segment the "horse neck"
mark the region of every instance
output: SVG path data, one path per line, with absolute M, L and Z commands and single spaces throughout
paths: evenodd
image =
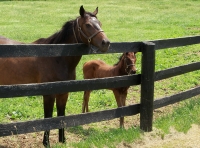
M 66 44 L 75 43 L 74 39 L 72 38 L 74 37 L 68 37 L 68 39 L 64 40 L 63 39 L 61 40 L 60 34 L 63 34 L 59 32 L 58 32 L 56 33 L 51 36 L 47 38 L 41 38 L 33 42 L 35 44 Z
M 71 44 L 76 43 L 76 42 L 73 31 L 74 24 L 73 21 L 70 21 L 63 25 L 63 26 L 61 30 L 55 33 L 47 38 L 43 38 L 39 39 L 32 43 L 39 44 Z M 68 68 L 72 70 L 75 69 L 81 58 L 81 56 L 64 56 L 59 58 L 64 58 L 68 66 Z
M 76 42 L 73 31 L 74 25 L 75 20 L 71 20 L 71 21 L 66 22 L 61 29 L 61 30 L 46 38 L 42 38 L 37 40 L 38 41 L 36 41 L 32 43 L 41 44 L 69 44 L 76 43 Z

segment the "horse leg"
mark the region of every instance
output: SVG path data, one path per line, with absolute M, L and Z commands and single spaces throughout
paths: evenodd
M 122 102 L 123 106 L 126 106 L 126 100 L 127 94 L 127 90 L 123 91 L 121 94 Z
M 122 92 L 124 93 L 121 92 L 117 89 L 113 89 L 113 94 L 114 92 L 115 97 L 118 107 L 120 107 L 125 106 L 125 102 L 127 94 L 127 92 Z M 124 128 L 124 117 L 120 117 L 120 128 Z
M 120 97 L 122 104 L 122 106 L 126 106 L 126 100 L 127 94 L 127 90 L 125 90 L 120 93 Z M 120 120 L 120 127 L 123 128 L 124 128 L 124 117 L 121 117 Z
M 82 107 L 82 113 L 84 113 L 86 112 L 84 111 L 89 112 L 88 104 L 91 91 L 84 91 L 84 97 Z
M 44 97 L 43 95 L 43 99 L 44 113 L 44 118 L 47 118 L 52 117 L 54 103 L 55 101 L 55 96 L 49 95 L 45 95 Z M 50 130 L 48 130 L 44 132 L 43 141 L 43 145 L 46 147 L 50 147 L 49 138 L 49 136 Z
M 56 102 L 57 112 L 57 116 L 65 116 L 65 109 L 68 97 L 68 93 L 64 94 L 61 94 L 56 96 Z M 66 141 L 64 133 L 64 128 L 60 128 L 62 129 L 59 129 L 59 142 L 65 143 L 64 142 Z

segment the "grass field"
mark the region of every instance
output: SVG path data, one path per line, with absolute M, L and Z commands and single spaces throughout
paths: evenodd
M 79 15 L 79 8 L 82 4 L 87 11 L 94 11 L 98 5 L 99 11 L 98 18 L 103 24 L 102 28 L 112 42 L 138 41 L 142 41 L 199 35 L 200 31 L 200 18 L 199 13 L 200 1 L 190 0 L 180 1 L 167 0 L 147 1 L 143 0 L 123 1 L 118 0 L 106 1 L 105 0 L 99 1 L 83 0 L 73 1 L 65 0 L 67 1 L 0 1 L 0 35 L 23 42 L 28 43 L 42 37 L 47 37 L 59 30 L 64 23 L 68 20 L 73 19 Z M 137 117 L 127 117 L 124 130 L 118 129 L 118 120 L 106 122 L 91 124 L 87 126 L 71 128 L 66 133 L 77 133 L 82 138 L 75 143 L 74 147 L 82 147 L 85 143 L 85 147 L 94 147 L 92 146 L 103 147 L 104 142 L 109 147 L 116 145 L 122 141 L 129 142 L 133 142 L 136 137 L 140 137 L 140 132 L 138 125 Z M 42 96 L 31 97 L 0 99 L 0 123 L 18 121 L 31 120 L 43 118 Z M 200 45 L 194 45 L 185 47 L 161 50 L 156 52 L 156 63 L 155 67 L 156 71 L 172 67 L 199 61 L 200 53 Z M 200 85 L 200 71 L 196 71 L 180 76 L 160 81 L 155 83 L 155 99 L 166 96 Z M 162 129 L 167 132 L 170 125 L 175 126 L 182 125 L 182 121 L 174 121 L 174 125 L 171 121 L 167 126 L 165 121 L 169 121 L 172 116 L 179 116 L 186 121 L 188 116 L 194 112 L 196 119 L 199 108 L 199 96 L 193 99 L 198 102 L 185 101 L 177 104 L 183 108 L 191 108 L 190 112 L 182 111 L 177 111 L 177 114 L 167 114 L 168 112 L 163 109 L 161 116 L 156 114 L 155 126 Z M 90 106 L 90 111 L 94 111 L 115 108 L 116 104 L 114 97 L 111 91 L 103 90 L 98 90 L 91 93 Z M 106 54 L 104 55 L 97 55 L 83 56 L 77 68 L 77 79 L 83 79 L 82 72 L 82 64 L 90 59 L 101 59 L 112 65 L 116 63 L 120 54 Z M 83 92 L 78 92 L 70 94 L 66 110 L 66 114 L 74 114 L 81 113 L 81 109 Z M 140 93 L 140 86 L 131 86 L 127 100 L 127 104 L 139 103 Z M 183 129 L 185 133 L 192 123 L 200 123 L 198 117 L 197 120 L 189 120 L 187 127 Z M 141 70 L 140 52 L 137 55 L 137 64 L 138 74 Z M 55 145 L 55 147 L 65 147 L 65 145 Z M 70 144 L 75 142 L 68 137 Z M 56 116 L 56 108 L 54 108 L 54 116 Z M 176 128 L 181 130 L 181 127 Z M 196 107 L 192 108 L 195 104 Z

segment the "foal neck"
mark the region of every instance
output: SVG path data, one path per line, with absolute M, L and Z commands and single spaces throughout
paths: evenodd
M 124 57 L 125 56 L 121 57 L 120 61 L 116 64 L 115 63 L 115 68 L 118 73 L 119 77 L 121 75 L 127 75 L 125 68 L 126 70 L 126 68 L 124 64 Z

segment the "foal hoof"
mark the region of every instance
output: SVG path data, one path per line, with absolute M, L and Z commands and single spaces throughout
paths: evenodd
M 61 138 L 63 139 L 59 139 L 60 144 L 61 143 L 65 143 L 66 142 L 66 138 Z
M 45 148 L 50 148 L 50 143 L 48 141 L 44 140 L 43 139 L 43 144 Z

